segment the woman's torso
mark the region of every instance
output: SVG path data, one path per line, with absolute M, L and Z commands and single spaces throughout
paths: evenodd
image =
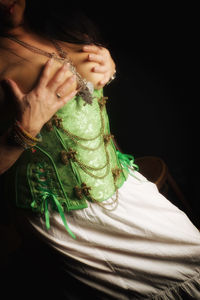
M 22 207 L 31 208 L 35 211 L 43 212 L 44 199 L 48 200 L 47 196 L 53 198 L 57 206 L 59 201 L 67 211 L 86 207 L 86 199 L 95 202 L 101 202 L 111 197 L 127 178 L 127 174 L 122 171 L 111 136 L 105 106 L 101 101 L 103 97 L 102 90 L 95 89 L 93 96 L 94 97 L 92 105 L 86 105 L 81 97 L 76 97 L 76 101 L 69 101 L 57 114 L 62 121 L 62 125 L 66 131 L 61 128 L 56 128 L 53 119 L 53 131 L 49 131 L 45 125 L 41 132 L 43 139 L 41 145 L 32 152 L 32 149 L 28 149 L 20 158 L 7 175 L 8 183 L 13 179 L 13 189 L 9 188 L 7 195 L 10 194 L 9 198 L 15 200 L 17 206 Z M 17 50 L 25 52 L 19 53 L 23 58 L 9 53 L 7 57 L 4 50 L 5 61 L 3 61 L 2 56 L 0 61 L 3 66 L 1 74 L 1 79 L 10 76 L 19 86 L 26 93 L 36 84 L 38 76 L 47 58 L 23 49 Z M 94 75 L 90 70 L 94 65 L 93 63 L 85 62 L 88 54 L 80 52 L 80 46 L 74 46 L 70 53 L 70 57 L 81 76 L 92 82 L 95 86 L 102 76 Z M 45 178 L 45 192 L 41 185 L 41 175 L 43 181 Z M 75 158 L 69 156 L 72 150 L 75 151 Z M 54 71 L 58 68 L 59 62 L 55 61 Z M 68 157 L 67 161 L 63 161 L 63 154 Z M 4 113 L 8 119 L 11 114 L 11 109 L 8 114 Z M 6 107 L 8 107 L 9 99 L 6 99 Z M 49 53 L 56 50 L 50 49 Z M 80 139 L 84 137 L 85 141 Z

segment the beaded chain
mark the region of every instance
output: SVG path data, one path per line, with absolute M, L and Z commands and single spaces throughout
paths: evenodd
M 94 137 L 90 138 L 86 138 L 78 136 L 70 132 L 70 131 L 63 127 L 62 123 L 62 119 L 57 117 L 57 115 L 54 115 L 52 119 L 46 123 L 46 127 L 50 130 L 52 130 L 52 122 L 57 128 L 61 128 L 64 133 L 76 144 L 78 145 L 85 150 L 94 151 L 100 148 L 100 147 L 103 142 L 102 136 L 104 132 L 105 128 L 104 120 L 102 114 L 100 114 L 101 120 L 101 127 L 99 133 Z M 92 141 L 98 138 L 100 137 L 100 139 L 99 143 L 96 147 L 92 148 L 86 146 L 80 143 L 79 140 L 84 141 Z
M 35 137 L 31 136 L 21 125 L 16 119 L 10 131 L 8 136 L 8 140 L 9 144 L 16 145 L 21 147 L 26 150 L 26 149 L 33 148 L 37 143 L 42 141 L 42 138 L 40 134 L 39 134 Z
M 111 197 L 112 201 L 110 204 L 110 202 L 108 203 L 102 202 L 104 203 L 97 201 L 99 200 L 97 200 L 90 196 L 91 200 L 95 203 L 96 203 L 101 207 L 107 210 L 112 211 L 116 209 L 118 205 L 118 197 L 119 199 L 118 189 L 115 184 L 114 182 L 115 187 L 116 195 L 114 199 L 112 198 L 114 197 Z M 112 207 L 106 207 L 108 206 L 112 206 L 110 205 L 115 205 Z
M 68 57 L 67 52 L 65 52 L 55 40 L 51 40 L 58 52 L 60 56 L 60 57 L 55 54 L 57 53 L 51 52 L 53 53 L 48 52 L 36 47 L 29 44 L 16 38 L 16 37 L 8 35 L 7 38 L 19 44 L 29 50 L 35 53 L 37 53 L 50 58 L 53 58 L 61 62 L 69 64 L 70 70 L 76 77 L 78 85 L 78 90 L 79 90 L 78 94 L 82 97 L 85 102 L 85 103 L 92 104 L 93 99 L 92 95 L 94 90 L 94 87 L 92 83 L 83 78 L 82 77 L 77 71 L 71 59 Z
M 104 119 L 102 113 L 102 109 L 106 102 L 107 97 L 102 97 L 99 101 L 99 107 L 101 122 L 101 127 L 99 132 L 96 137 L 89 138 L 85 138 L 75 135 L 65 128 L 64 128 L 62 123 L 62 119 L 57 117 L 55 114 L 52 119 L 46 124 L 48 130 L 52 130 L 54 128 L 57 136 L 62 144 L 64 149 L 61 153 L 61 159 L 63 163 L 67 165 L 70 159 L 76 162 L 83 171 L 90 176 L 96 179 L 103 179 L 109 174 L 110 168 L 110 160 L 108 151 L 107 147 L 108 143 L 113 137 L 111 134 L 102 136 L 105 130 L 105 126 Z M 92 141 L 100 137 L 102 141 L 98 144 L 98 149 L 104 141 L 104 146 L 106 157 L 106 161 L 104 165 L 100 167 L 92 167 L 85 164 L 76 157 L 77 152 L 72 149 L 67 149 L 59 133 L 58 129 L 60 129 L 69 137 L 70 137 L 73 142 L 84 149 L 92 151 L 97 148 L 90 148 L 85 146 L 81 144 L 79 140 L 86 141 Z M 80 187 L 75 187 L 75 191 L 78 198 L 83 194 L 89 198 L 92 202 L 96 203 L 100 206 L 107 210 L 113 210 L 117 208 L 118 202 L 118 190 L 115 183 L 120 173 L 121 169 L 114 169 L 112 171 L 114 187 L 115 187 L 116 195 L 115 199 L 112 198 L 113 201 L 110 203 L 103 203 L 97 200 L 91 196 L 89 192 L 90 188 L 83 183 L 84 187 L 78 188 Z M 99 171 L 106 168 L 105 173 L 101 176 L 93 174 L 91 171 Z M 114 205 L 112 204 L 116 204 L 112 208 L 108 208 L 108 206 Z
M 104 146 L 106 157 L 106 161 L 104 165 L 100 167 L 92 167 L 85 164 L 76 158 L 76 152 L 71 149 L 69 149 L 68 153 L 67 151 L 66 147 L 63 142 L 62 144 L 66 151 L 66 155 L 71 159 L 77 162 L 80 168 L 86 173 L 90 176 L 96 179 L 101 179 L 105 178 L 108 174 L 110 170 L 109 166 L 110 164 L 110 160 L 108 152 L 107 147 L 106 148 L 107 143 L 104 143 L 105 148 Z M 51 122 L 57 127 L 55 128 L 59 128 L 70 137 L 72 137 L 73 142 L 78 145 L 87 150 L 93 151 L 96 148 L 90 148 L 85 146 L 81 144 L 78 140 L 79 139 L 90 141 L 94 140 L 94 138 L 87 138 L 87 139 L 77 136 L 73 135 L 70 131 L 65 129 L 62 124 L 62 119 L 59 118 L 55 115 L 48 123 L 48 129 L 52 128 L 52 123 L 50 126 L 50 122 Z M 101 133 L 96 136 L 96 140 L 99 136 L 101 138 L 101 142 L 100 143 L 99 142 L 98 149 L 102 143 L 103 139 L 102 134 L 104 132 L 105 128 L 104 120 L 102 115 L 102 111 L 100 109 L 101 123 L 101 127 L 100 132 Z M 90 170 L 95 171 L 99 171 L 105 168 L 106 166 L 106 171 L 104 175 L 100 176 L 94 174 L 89 171 Z M 57 134 L 59 135 L 59 133 L 57 130 Z M 72 154 L 73 151 L 73 156 Z
M 92 95 L 94 91 L 94 87 L 92 83 L 83 78 L 82 77 L 77 71 L 75 66 L 72 60 L 68 57 L 67 52 L 63 50 L 59 43 L 55 40 L 52 39 L 51 41 L 54 45 L 58 52 L 61 58 L 62 58 L 69 63 L 70 67 L 70 71 L 75 75 L 76 75 L 77 81 L 79 86 L 78 89 L 79 90 L 78 94 L 83 98 L 86 103 L 91 104 L 93 100 Z

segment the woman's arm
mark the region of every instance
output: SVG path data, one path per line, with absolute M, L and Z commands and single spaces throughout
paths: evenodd
M 33 90 L 26 94 L 24 94 L 13 80 L 9 79 L 6 81 L 12 92 L 13 93 L 18 114 L 16 118 L 21 127 L 34 138 L 38 134 L 45 123 L 62 107 L 72 98 L 74 97 L 77 92 L 76 87 L 76 80 L 74 76 L 68 77 L 66 78 L 65 74 L 69 67 L 65 64 L 52 76 L 53 59 L 50 59 L 46 64 L 44 69 L 40 77 L 37 85 Z M 12 166 L 20 156 L 24 150 L 23 146 L 8 142 L 12 127 L 0 137 L 0 174 L 2 174 Z M 56 93 L 61 94 L 61 98 L 57 97 Z
M 8 138 L 9 132 L 8 130 L 5 134 L 0 137 L 0 175 L 7 171 L 17 160 L 23 152 L 24 150 L 22 147 L 10 145 L 8 143 Z

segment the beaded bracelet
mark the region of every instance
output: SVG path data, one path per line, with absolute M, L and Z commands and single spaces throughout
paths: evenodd
M 39 134 L 35 137 L 31 136 L 20 124 L 18 121 L 15 121 L 8 137 L 9 143 L 14 144 L 20 146 L 24 149 L 28 149 L 34 147 L 37 143 L 42 141 L 42 138 L 40 134 Z
M 22 135 L 23 135 L 23 137 L 31 142 L 36 142 L 34 143 L 41 142 L 41 137 L 42 136 L 38 135 L 35 137 L 31 136 L 21 125 L 17 120 L 16 120 L 14 124 L 14 125 L 17 129 L 18 132 Z

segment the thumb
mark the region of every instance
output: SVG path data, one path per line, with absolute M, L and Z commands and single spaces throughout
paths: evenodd
M 11 79 L 6 79 L 5 82 L 14 96 L 15 96 L 16 100 L 20 101 L 24 96 L 26 94 L 22 93 L 22 92 L 18 86 L 16 82 Z

